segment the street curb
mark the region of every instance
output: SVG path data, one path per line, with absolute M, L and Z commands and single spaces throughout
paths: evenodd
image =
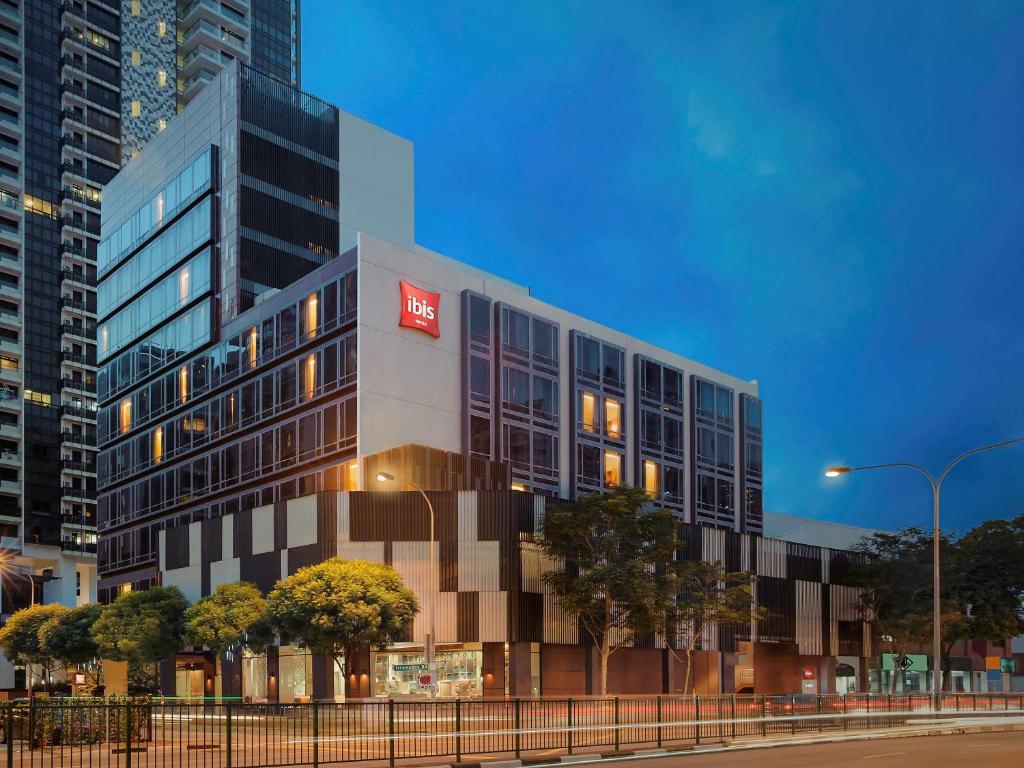
M 706 754 L 819 744 L 934 736 L 1003 732 L 1024 732 L 1024 724 L 971 725 L 924 728 L 912 730 L 773 740 L 756 742 L 722 742 L 715 745 L 702 745 L 672 749 L 667 748 L 627 750 L 489 761 L 468 761 L 422 766 L 415 768 L 540 768 L 573 763 L 579 764 L 661 757 L 692 756 Z

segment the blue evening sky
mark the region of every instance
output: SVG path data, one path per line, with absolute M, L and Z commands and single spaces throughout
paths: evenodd
M 821 477 L 826 464 L 909 460 L 937 467 L 963 449 L 1024 433 L 1024 302 L 1024 2 L 918 2 L 463 2 L 303 0 L 303 88 L 416 142 L 417 242 L 532 287 L 537 296 L 735 375 L 758 380 L 766 406 L 766 509 L 873 526 L 930 525 L 930 497 L 924 480 L 908 472 L 866 473 L 828 482 Z M 952 474 L 944 495 L 944 524 L 960 530 L 986 518 L 1024 514 L 1024 446 L 971 459 Z

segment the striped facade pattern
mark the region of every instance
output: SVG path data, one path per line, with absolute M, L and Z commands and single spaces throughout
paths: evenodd
M 427 491 L 436 513 L 436 541 L 430 542 L 427 508 L 419 492 L 325 492 L 280 502 L 214 520 L 193 523 L 161 531 L 159 554 L 163 583 L 178 585 L 193 601 L 221 583 L 239 580 L 252 581 L 264 590 L 301 567 L 335 556 L 390 563 L 416 595 L 422 607 L 409 632 L 409 640 L 424 641 L 434 600 L 438 638 L 442 642 L 528 642 L 575 645 L 589 642 L 575 620 L 568 616 L 544 585 L 543 574 L 559 566 L 544 556 L 536 540 L 547 499 L 542 495 L 511 491 Z M 791 543 L 705 526 L 680 523 L 680 558 L 723 562 L 727 570 L 755 573 L 757 602 L 766 614 L 755 626 L 715 627 L 702 638 L 700 649 L 736 652 L 741 642 L 750 640 L 789 644 L 804 655 L 869 655 L 871 638 L 861 617 L 858 589 L 828 580 L 833 571 L 843 574 L 851 553 Z M 434 546 L 439 566 L 439 585 L 431 581 L 430 548 Z M 662 638 L 646 638 L 640 645 L 664 647 Z

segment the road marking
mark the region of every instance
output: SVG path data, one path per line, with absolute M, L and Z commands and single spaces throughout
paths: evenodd
M 859 759 L 873 759 L 893 756 L 897 756 L 902 755 L 907 753 L 903 752 L 894 752 L 892 753 L 886 753 L 871 755 L 863 756 Z

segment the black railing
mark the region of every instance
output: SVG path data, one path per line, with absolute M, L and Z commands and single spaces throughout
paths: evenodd
M 928 694 L 644 696 L 565 699 L 366 700 L 293 704 L 264 704 L 221 701 L 34 700 L 0 706 L 0 727 L 7 750 L 0 750 L 0 766 L 137 766 L 200 766 L 212 768 L 258 768 L 291 765 L 318 766 L 372 760 L 389 762 L 445 757 L 454 764 L 467 755 L 524 758 L 544 752 L 548 762 L 558 762 L 550 753 L 584 754 L 628 748 L 687 748 L 706 742 L 754 741 L 777 734 L 801 734 L 898 727 L 955 713 L 1020 714 L 1024 709 L 1024 694 L 944 694 L 938 711 Z

